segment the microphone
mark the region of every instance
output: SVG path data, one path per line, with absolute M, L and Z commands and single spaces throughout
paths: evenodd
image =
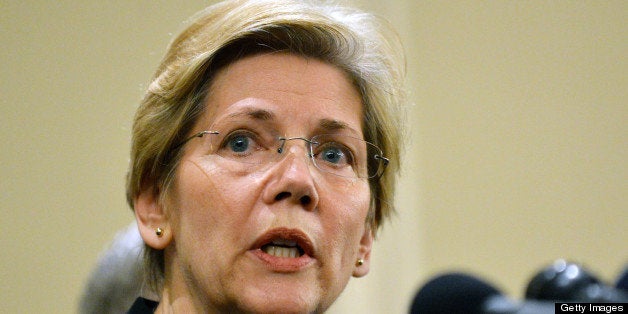
M 617 303 L 628 302 L 628 293 L 620 289 L 616 289 L 606 285 L 581 266 L 561 259 L 556 261 L 550 266 L 545 268 L 532 278 L 526 289 L 526 298 L 540 300 L 581 302 L 602 303 Z
M 416 295 L 411 306 L 410 314 L 554 314 L 554 304 L 550 302 L 534 301 L 516 302 L 504 296 L 494 287 L 474 277 L 459 273 L 451 273 L 436 277 L 425 284 Z
M 628 267 L 627 267 L 619 278 L 616 283 L 616 288 L 624 291 L 628 293 Z

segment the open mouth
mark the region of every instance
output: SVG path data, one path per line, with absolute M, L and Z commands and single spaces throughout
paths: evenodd
M 280 258 L 298 258 L 307 256 L 312 257 L 313 255 L 313 244 L 305 233 L 297 229 L 281 228 L 277 228 L 264 233 L 255 243 L 252 249 L 255 250 L 259 250 L 267 255 Z
M 269 243 L 262 246 L 261 250 L 267 254 L 277 257 L 292 258 L 296 258 L 304 255 L 305 253 L 304 249 L 300 246 L 296 240 L 291 240 L 279 238 L 274 240 Z
M 316 262 L 316 258 L 313 243 L 306 233 L 298 229 L 281 227 L 269 230 L 260 236 L 253 245 L 250 250 L 251 254 L 264 264 L 267 269 L 273 272 L 282 273 L 294 273 L 306 269 Z

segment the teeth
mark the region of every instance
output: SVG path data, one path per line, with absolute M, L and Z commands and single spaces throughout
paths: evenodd
M 299 253 L 298 248 L 294 247 L 284 247 L 272 245 L 268 245 L 262 248 L 262 250 L 266 253 L 273 256 L 280 257 L 291 258 L 295 258 L 299 256 Z

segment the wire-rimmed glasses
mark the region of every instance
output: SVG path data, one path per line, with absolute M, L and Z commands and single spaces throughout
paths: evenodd
M 279 136 L 264 128 L 259 128 L 249 125 L 229 131 L 202 131 L 189 137 L 176 146 L 175 150 L 191 140 L 197 138 L 203 139 L 203 153 L 207 155 L 216 155 L 244 166 L 252 171 L 256 166 L 267 165 L 280 160 L 286 151 L 288 143 L 298 139 L 306 142 L 307 155 L 317 169 L 324 173 L 347 178 L 373 178 L 381 175 L 389 161 L 383 154 L 380 148 L 373 144 L 357 137 L 341 134 L 319 134 L 310 138 L 300 137 L 287 137 Z

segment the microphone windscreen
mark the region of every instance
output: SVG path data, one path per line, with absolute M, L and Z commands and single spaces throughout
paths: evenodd
M 451 273 L 438 276 L 426 283 L 419 291 L 415 297 L 412 304 L 410 314 L 426 313 L 437 314 L 450 314 L 465 313 L 470 314 L 483 312 L 483 305 L 489 297 L 502 295 L 499 291 L 490 285 L 482 281 L 471 276 L 459 273 Z
M 539 272 L 532 278 L 527 286 L 525 295 L 526 299 L 557 301 L 576 301 L 581 299 L 580 293 L 587 287 L 599 283 L 599 281 L 585 269 L 580 265 L 562 260 L 557 260 L 551 265 Z

